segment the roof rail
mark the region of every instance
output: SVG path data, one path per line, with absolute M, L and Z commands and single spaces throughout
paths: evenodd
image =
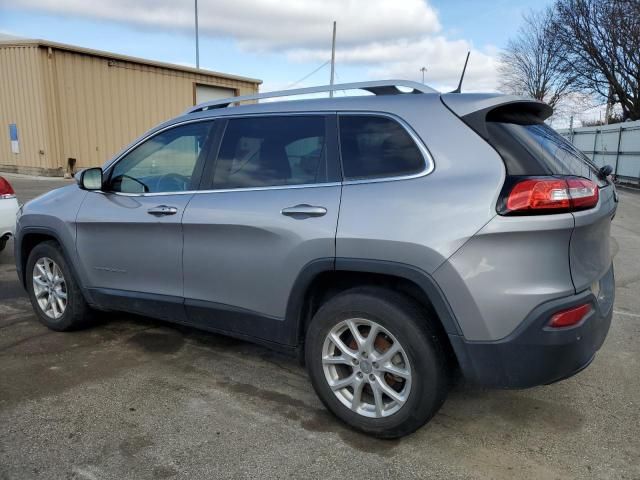
M 436 90 L 423 84 L 411 81 L 403 80 L 379 80 L 381 81 L 359 82 L 329 85 L 278 91 L 249 95 L 233 97 L 211 101 L 199 104 L 189 109 L 183 113 L 188 114 L 212 109 L 225 108 L 232 104 L 247 101 L 302 95 L 343 90 L 363 90 L 368 91 L 376 95 L 389 95 L 407 93 L 438 93 Z M 409 92 L 404 92 L 396 87 L 403 87 L 413 89 Z

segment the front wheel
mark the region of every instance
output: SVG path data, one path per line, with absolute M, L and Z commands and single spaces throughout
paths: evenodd
M 58 331 L 64 331 L 77 329 L 86 326 L 90 314 L 90 310 L 74 277 L 57 243 L 52 241 L 46 241 L 33 248 L 28 258 L 25 273 L 26 285 L 33 308 L 40 321 L 50 329 Z
M 447 393 L 448 377 L 446 357 L 439 338 L 430 327 L 429 322 L 420 306 L 411 299 L 395 292 L 380 288 L 364 287 L 343 292 L 322 306 L 313 318 L 306 335 L 306 362 L 314 388 L 325 405 L 338 417 L 357 430 L 383 438 L 395 438 L 411 433 L 428 421 L 439 409 Z

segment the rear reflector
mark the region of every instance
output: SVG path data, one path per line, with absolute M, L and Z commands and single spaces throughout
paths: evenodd
M 8 181 L 2 177 L 0 177 L 0 199 L 13 198 L 15 197 L 15 193 L 12 187 Z
M 587 303 L 587 304 L 582 305 L 558 312 L 552 316 L 548 326 L 554 328 L 559 328 L 572 326 L 578 324 L 585 316 L 591 312 L 591 304 Z
M 537 177 L 531 178 L 517 179 L 498 206 L 498 213 L 505 215 L 525 215 L 568 212 L 592 208 L 597 205 L 599 196 L 598 186 L 589 179 L 578 177 Z

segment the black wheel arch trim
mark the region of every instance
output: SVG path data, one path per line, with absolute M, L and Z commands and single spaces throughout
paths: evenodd
M 445 331 L 449 334 L 461 335 L 462 332 L 455 317 L 454 313 L 443 292 L 431 275 L 419 268 L 398 262 L 378 260 L 336 257 L 336 271 L 357 271 L 383 274 L 403 278 L 412 282 L 419 286 L 427 296 L 440 320 Z
M 300 272 L 291 291 L 286 312 L 286 321 L 291 327 L 291 342 L 296 344 L 299 340 L 304 319 L 302 310 L 306 297 L 307 290 L 316 277 L 323 272 L 333 271 L 337 272 L 344 271 L 380 274 L 402 278 L 410 281 L 420 287 L 430 301 L 447 334 L 456 335 L 462 335 L 461 331 L 454 314 L 443 292 L 433 278 L 426 272 L 411 265 L 390 261 L 340 257 L 318 259 L 308 263 Z
M 306 294 L 312 283 L 319 274 L 326 272 L 335 271 L 335 257 L 326 257 L 310 261 L 302 268 L 297 277 L 290 292 L 285 315 L 285 323 L 289 330 L 288 343 L 292 345 L 298 345 L 299 343 L 301 329 L 303 328 L 303 309 L 306 299 Z
M 21 228 L 16 234 L 14 245 L 14 256 L 18 278 L 23 287 L 26 289 L 26 279 L 24 269 L 29 258 L 22 258 L 22 244 L 25 236 L 31 234 L 36 234 L 45 235 L 51 237 L 57 242 L 66 261 L 87 303 L 91 305 L 95 304 L 90 293 L 83 284 L 81 278 L 78 274 L 76 266 L 68 252 L 63 241 L 55 230 L 47 227 L 38 227 L 29 226 Z

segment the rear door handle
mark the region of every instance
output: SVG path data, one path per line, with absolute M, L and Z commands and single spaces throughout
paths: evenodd
M 159 216 L 173 215 L 177 213 L 178 209 L 175 207 L 173 207 L 165 205 L 158 205 L 160 206 L 153 207 L 149 209 L 148 208 L 148 213 L 152 215 Z
M 290 216 L 295 218 L 314 217 L 319 217 L 323 216 L 327 213 L 327 209 L 323 207 L 319 206 L 313 206 L 306 204 L 301 204 L 294 206 L 281 209 L 281 214 L 286 216 Z

